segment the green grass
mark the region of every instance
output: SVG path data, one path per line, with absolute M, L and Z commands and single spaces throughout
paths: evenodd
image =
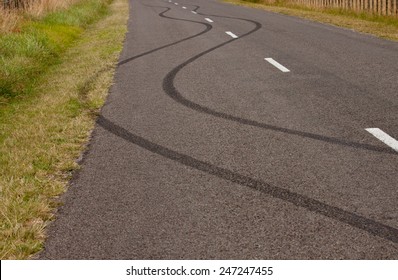
M 56 63 L 59 57 L 81 34 L 85 28 L 96 20 L 105 15 L 109 0 L 85 0 L 67 10 L 55 12 L 48 15 L 39 21 L 29 21 L 24 24 L 18 33 L 0 34 L 0 104 L 6 103 L 14 98 L 29 94 L 35 86 L 37 81 L 37 77 L 44 73 L 48 67 Z
M 398 17 L 383 16 L 366 13 L 357 13 L 353 11 L 331 8 L 324 9 L 318 8 L 313 8 L 302 6 L 292 3 L 287 0 L 278 0 L 273 3 L 262 0 L 224 0 L 224 2 L 256 8 L 262 9 L 273 12 L 294 16 L 342 27 L 348 28 L 359 32 L 371 34 L 383 38 L 391 40 L 398 41 Z
M 113 73 L 125 34 L 128 11 L 127 0 L 115 0 L 111 3 L 107 0 L 87 0 L 67 10 L 49 15 L 41 20 L 26 23 L 20 33 L 1 35 L 1 78 L 2 98 L 0 123 L 0 259 L 27 259 L 42 248 L 45 237 L 45 229 L 54 216 L 54 212 L 59 205 L 58 196 L 65 191 L 72 171 L 79 167 L 76 161 L 87 143 L 97 112 L 102 105 L 112 82 Z

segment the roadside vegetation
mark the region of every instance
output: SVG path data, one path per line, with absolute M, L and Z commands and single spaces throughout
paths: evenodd
M 57 62 L 60 56 L 76 38 L 78 38 L 87 26 L 105 14 L 107 10 L 108 0 L 88 0 L 84 1 L 68 0 L 64 2 L 63 0 L 34 1 L 30 6 L 27 1 L 24 7 L 19 9 L 12 7 L 2 10 L 3 15 L 11 17 L 15 20 L 10 26 L 6 26 L 1 30 L 0 39 L 0 104 L 3 104 L 15 97 L 28 94 L 35 86 L 37 79 L 40 74 L 45 72 L 47 68 Z M 64 6 L 68 5 L 65 3 L 73 4 L 73 2 L 80 2 L 66 10 Z M 38 4 L 47 2 L 47 6 Z M 53 9 L 59 11 L 47 13 Z M 57 6 L 56 3 L 63 3 L 65 4 Z
M 30 18 L 37 19 L 50 12 L 53 12 L 57 10 L 64 9 L 77 2 L 81 0 L 0 0 L 0 28 L 1 32 L 6 32 L 13 31 L 17 30 L 19 25 L 26 19 Z
M 371 34 L 383 38 L 398 41 L 398 17 L 396 8 L 394 13 L 380 12 L 373 12 L 362 10 L 356 10 L 345 8 L 338 8 L 331 6 L 324 6 L 318 5 L 319 1 L 291 0 L 222 0 L 228 3 L 262 9 L 273 12 L 304 18 L 311 20 L 338 26 L 351 29 L 359 32 Z M 397 7 L 391 4 L 391 0 L 389 0 L 390 5 L 385 4 L 380 7 Z M 355 0 L 345 0 L 348 2 L 355 2 Z M 376 0 L 383 1 L 387 3 L 387 0 Z M 333 1 L 329 0 L 329 3 L 333 3 Z M 368 5 L 372 1 L 368 0 Z M 338 3 L 344 3 L 343 0 Z M 323 3 L 328 2 L 324 0 Z
M 47 3 L 47 7 L 34 11 L 33 6 L 15 11 L 0 11 L 0 17 L 6 14 L 16 20 L 10 25 L 4 24 L 3 17 L 0 23 L 0 192 L 0 259 L 26 259 L 42 249 L 46 227 L 53 217 L 59 203 L 58 196 L 65 191 L 72 172 L 78 167 L 76 161 L 80 156 L 89 137 L 96 115 L 103 103 L 111 84 L 115 66 L 123 43 L 128 13 L 128 0 L 44 0 L 31 3 Z M 60 5 L 48 6 L 58 1 Z

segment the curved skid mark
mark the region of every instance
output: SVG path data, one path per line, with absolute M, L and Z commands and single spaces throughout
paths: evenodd
M 246 125 L 283 133 L 316 140 L 329 143 L 358 149 L 362 149 L 377 152 L 396 155 L 397 153 L 393 150 L 381 147 L 350 141 L 348 141 L 333 137 L 329 137 L 317 134 L 296 130 L 280 127 L 234 116 L 226 113 L 216 111 L 207 107 L 201 105 L 183 97 L 179 91 L 174 87 L 174 80 L 177 74 L 181 69 L 202 55 L 198 55 L 173 69 L 172 71 L 167 74 L 163 81 L 163 89 L 173 100 L 193 110 L 220 118 Z M 231 40 L 237 40 L 236 38 Z
M 184 63 L 178 66 L 168 73 L 163 82 L 163 86 L 166 87 L 165 92 L 176 101 L 185 106 L 197 111 L 215 116 L 216 117 L 221 118 L 251 126 L 275 131 L 305 138 L 308 138 L 333 144 L 345 146 L 353 148 L 366 150 L 388 154 L 397 154 L 395 151 L 382 147 L 350 141 L 346 141 L 338 138 L 325 136 L 317 134 L 280 127 L 238 117 L 228 114 L 216 111 L 193 102 L 183 97 L 174 86 L 174 79 L 177 73 L 185 66 L 196 59 L 215 49 L 216 49 L 236 39 L 233 39 L 213 48 L 190 59 Z M 162 49 L 182 42 L 201 35 L 213 29 L 211 25 L 206 23 L 182 19 L 168 17 L 163 15 L 171 8 L 159 6 L 150 6 L 142 4 L 142 5 L 150 7 L 159 7 L 167 9 L 158 15 L 168 19 L 191 22 L 206 25 L 206 29 L 203 31 L 197 34 L 172 43 L 135 56 L 120 62 L 118 65 L 122 65 L 138 58 Z M 233 17 L 214 15 L 200 14 L 202 15 L 218 17 L 224 17 L 234 19 Z M 195 7 L 192 11 L 196 11 L 201 7 L 196 5 L 191 5 Z M 240 37 L 241 38 L 249 34 L 247 34 Z M 246 20 L 254 23 L 254 21 Z
M 212 29 L 212 25 L 205 23 L 197 21 L 188 20 L 169 17 L 164 15 L 164 14 L 170 10 L 171 10 L 171 8 L 159 6 L 151 6 L 142 4 L 143 6 L 165 8 L 166 10 L 160 13 L 159 16 L 165 18 L 180 21 L 184 21 L 201 24 L 206 26 L 206 29 L 194 35 L 185 38 L 175 42 L 168 44 L 162 46 L 146 52 L 140 54 L 124 60 L 119 62 L 117 65 L 120 66 L 138 58 L 152 53 L 171 46 L 176 45 L 183 42 L 194 38 L 206 33 Z
M 97 124 L 111 133 L 125 140 L 149 151 L 171 160 L 222 179 L 254 189 L 273 197 L 290 203 L 294 205 L 349 225 L 374 235 L 398 244 L 398 230 L 394 228 L 370 219 L 327 204 L 280 187 L 272 186 L 262 181 L 216 166 L 204 161 L 199 160 L 187 155 L 177 152 L 148 140 L 132 133 L 125 129 L 113 123 L 101 115 L 97 120 Z
M 169 96 L 179 103 L 191 109 L 220 118 L 246 125 L 293 135 L 325 142 L 338 145 L 378 152 L 389 154 L 397 154 L 395 151 L 382 147 L 359 143 L 351 141 L 348 141 L 333 137 L 329 137 L 312 133 L 290 129 L 262 123 L 248 119 L 238 117 L 225 113 L 216 111 L 187 99 L 178 91 L 174 85 L 174 81 L 177 74 L 186 66 L 201 57 L 234 41 L 239 40 L 259 30 L 262 26 L 261 24 L 255 21 L 246 19 L 223 16 L 216 15 L 200 14 L 207 16 L 218 17 L 241 20 L 249 22 L 255 25 L 254 29 L 242 35 L 236 39 L 232 39 L 207 50 L 199 54 L 198 54 L 172 69 L 165 77 L 163 81 L 163 88 L 167 95 Z

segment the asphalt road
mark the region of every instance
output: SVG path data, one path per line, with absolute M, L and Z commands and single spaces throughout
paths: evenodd
M 44 259 L 398 259 L 398 149 L 396 141 L 398 134 L 398 44 L 349 30 L 258 10 L 225 4 L 212 0 L 131 0 L 129 29 L 111 92 L 99 118 L 81 168 L 75 175 L 56 220 L 50 227 L 44 251 L 39 256 Z M 367 128 L 377 128 L 385 132 L 380 137 L 387 145 L 373 135 L 381 132 Z

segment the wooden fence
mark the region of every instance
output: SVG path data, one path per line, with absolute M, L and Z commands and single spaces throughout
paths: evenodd
M 398 0 L 288 0 L 287 2 L 301 5 L 309 7 L 324 8 L 332 8 L 350 10 L 357 12 L 366 12 L 381 15 L 393 16 L 398 17 Z

